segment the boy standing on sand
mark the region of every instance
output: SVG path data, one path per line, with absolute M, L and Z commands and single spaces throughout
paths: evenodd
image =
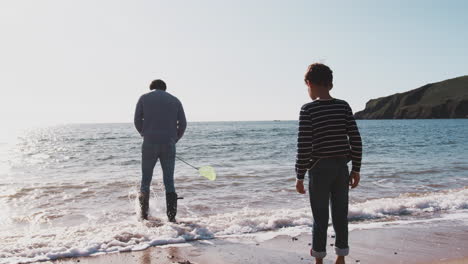
M 313 241 L 310 253 L 316 260 L 316 264 L 322 264 L 326 253 L 326 245 L 329 216 L 329 200 L 331 200 L 331 211 L 333 227 L 336 233 L 335 250 L 337 257 L 335 264 L 345 264 L 345 256 L 349 254 L 348 237 L 348 184 L 352 188 L 357 187 L 360 179 L 360 171 L 362 152 L 361 137 L 350 107 L 346 101 L 332 98 L 329 92 L 333 86 L 333 77 L 332 72 L 328 66 L 318 63 L 314 63 L 308 67 L 305 77 L 305 81 L 310 96 L 313 101 L 302 106 L 300 111 L 296 167 L 296 189 L 298 193 L 305 194 L 303 179 L 307 171 L 309 172 L 309 196 L 314 220 L 313 229 Z M 352 159 L 352 170 L 350 175 L 346 164 Z

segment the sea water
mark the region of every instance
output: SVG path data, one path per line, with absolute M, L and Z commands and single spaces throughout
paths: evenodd
M 307 195 L 300 195 L 295 192 L 295 161 L 297 121 L 275 122 L 209 122 L 189 123 L 185 136 L 177 145 L 177 155 L 196 166 L 211 165 L 217 170 L 217 181 L 209 181 L 199 176 L 196 170 L 180 162 L 176 163 L 175 178 L 177 193 L 185 198 L 179 201 L 178 224 L 167 223 L 165 219 L 165 198 L 160 167 L 158 163 L 153 177 L 150 216 L 163 221 L 137 221 L 137 195 L 141 178 L 140 165 L 142 140 L 131 124 L 79 124 L 30 129 L 0 140 L 0 263 L 28 262 L 122 251 L 141 250 L 151 246 L 228 236 L 264 236 L 270 232 L 292 232 L 299 230 L 310 230 L 312 219 Z M 400 223 L 440 218 L 468 220 L 468 119 L 458 120 L 390 120 L 358 121 L 364 145 L 364 152 L 360 186 L 350 191 L 350 228 L 363 224 Z

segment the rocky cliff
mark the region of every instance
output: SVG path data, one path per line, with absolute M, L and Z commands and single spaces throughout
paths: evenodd
M 425 85 L 421 87 L 407 92 L 395 94 L 390 96 L 374 99 L 368 101 L 364 110 L 354 114 L 357 119 L 411 119 L 450 118 L 468 118 L 468 75 L 460 77 L 439 82 Z

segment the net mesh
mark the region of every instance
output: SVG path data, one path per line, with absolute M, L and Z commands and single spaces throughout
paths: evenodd
M 216 173 L 213 167 L 209 166 L 202 166 L 204 167 L 200 167 L 198 171 L 199 171 L 200 176 L 207 178 L 209 180 L 214 181 L 216 178 Z

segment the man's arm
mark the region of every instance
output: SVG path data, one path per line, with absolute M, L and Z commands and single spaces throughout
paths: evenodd
M 179 105 L 178 115 L 177 134 L 177 141 L 179 141 L 183 136 L 186 129 L 187 124 L 186 119 L 185 113 L 183 107 L 181 103 Z
M 360 134 L 353 114 L 351 108 L 348 104 L 347 111 L 347 132 L 350 144 L 351 149 L 352 171 L 356 173 L 360 173 L 361 164 L 362 156 L 362 143 Z
M 137 103 L 135 112 L 134 117 L 134 124 L 137 131 L 142 135 L 143 123 L 144 116 L 143 111 L 143 101 L 141 96 Z
M 296 178 L 299 180 L 303 180 L 308 169 L 309 169 L 312 152 L 312 141 L 313 137 L 312 130 L 312 122 L 309 114 L 303 105 L 301 109 L 299 119 L 298 139 L 297 142 L 297 155 L 295 169 L 296 167 Z

